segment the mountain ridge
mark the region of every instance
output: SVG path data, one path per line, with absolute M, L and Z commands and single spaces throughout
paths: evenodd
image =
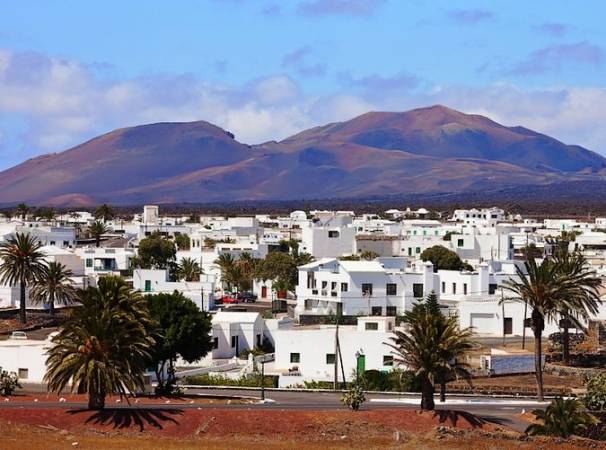
M 98 136 L 64 151 L 37 156 L 0 173 L 0 204 L 12 204 L 20 202 L 65 206 L 101 203 L 125 204 L 255 200 L 285 200 L 311 198 L 350 198 L 380 195 L 443 192 L 462 192 L 579 180 L 602 180 L 606 169 L 606 158 L 580 146 L 571 145 L 521 126 L 507 127 L 481 115 L 465 113 L 440 105 L 403 112 L 372 111 L 343 122 L 336 122 L 307 129 L 282 140 L 250 145 L 238 141 L 233 134 L 207 121 L 183 122 L 161 122 L 117 129 Z

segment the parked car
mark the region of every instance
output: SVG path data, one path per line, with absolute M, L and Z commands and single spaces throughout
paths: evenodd
M 239 300 L 236 296 L 232 296 L 230 295 L 228 296 L 224 296 L 221 300 L 222 303 L 225 304 L 235 304 L 240 303 L 240 298 Z
M 254 303 L 257 299 L 257 295 L 256 295 L 251 292 L 239 292 L 236 297 L 240 300 L 245 303 Z

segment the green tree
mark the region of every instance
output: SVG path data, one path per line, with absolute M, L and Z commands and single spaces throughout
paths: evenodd
M 22 203 L 18 204 L 15 210 L 14 215 L 21 218 L 22 220 L 26 220 L 27 215 L 31 210 L 25 203 Z
M 375 259 L 379 257 L 380 256 L 379 253 L 372 251 L 368 250 L 361 252 L 360 257 L 363 261 L 364 260 L 370 261 Z
M 582 400 L 588 409 L 595 411 L 606 411 L 606 372 L 601 372 L 586 378 L 585 385 L 586 393 L 582 396 Z
M 176 272 L 177 278 L 188 282 L 195 281 L 199 281 L 202 270 L 198 262 L 192 258 L 184 257 L 180 261 L 177 267 Z
M 205 356 L 212 349 L 211 330 L 212 326 L 210 317 L 206 312 L 200 311 L 194 303 L 177 291 L 171 294 L 160 294 L 147 296 L 147 300 L 151 316 L 156 324 L 154 334 L 155 344 L 152 349 L 152 360 L 158 381 L 158 392 L 164 394 L 171 393 L 176 380 L 174 376 L 174 364 L 178 356 L 190 363 L 194 362 Z
M 20 233 L 18 232 L 0 244 L 0 257 L 3 261 L 0 265 L 0 282 L 9 285 L 14 285 L 19 284 L 20 290 L 20 321 L 23 325 L 27 321 L 26 312 L 26 287 L 42 275 L 44 266 L 43 262 L 44 254 L 41 250 L 42 245 L 40 241 L 28 233 Z
M 524 269 L 516 266 L 516 278 L 511 278 L 503 282 L 502 287 L 511 292 L 513 297 L 501 300 L 501 302 L 511 300 L 524 303 L 531 308 L 531 327 L 533 331 L 535 343 L 535 371 L 538 399 L 543 402 L 542 349 L 542 334 L 544 330 L 546 320 L 555 320 L 560 317 L 562 311 L 575 311 L 578 307 L 578 299 L 589 295 L 584 280 L 587 274 L 583 271 L 572 273 L 564 272 L 557 262 L 549 258 L 544 259 L 539 266 L 534 258 L 530 258 L 524 264 Z
M 191 244 L 189 236 L 186 234 L 176 233 L 175 236 L 175 243 L 179 251 L 185 251 L 190 250 Z
M 104 224 L 105 223 L 110 220 L 111 220 L 116 217 L 116 212 L 110 205 L 104 204 L 98 207 L 95 211 L 94 216 L 97 220 L 102 220 Z
M 69 384 L 71 392 L 88 393 L 88 409 L 104 409 L 106 395 L 118 394 L 122 397 L 144 388 L 144 373 L 151 358 L 150 351 L 156 343 L 148 332 L 153 326 L 146 301 L 142 296 L 131 289 L 122 278 L 113 276 L 99 278 L 97 287 L 79 291 L 77 301 L 81 305 L 74 309 L 70 317 L 61 330 L 53 338 L 46 363 L 47 369 L 44 379 L 50 392 L 61 393 Z
M 30 292 L 30 297 L 34 303 L 47 303 L 49 306 L 50 314 L 55 316 L 55 303 L 68 304 L 74 300 L 76 296 L 76 291 L 73 286 L 70 279 L 73 275 L 72 271 L 66 268 L 66 266 L 57 261 L 52 261 L 43 267 L 42 271 L 36 279 Z
M 454 252 L 441 245 L 435 245 L 424 250 L 420 256 L 421 260 L 432 262 L 434 271 L 435 273 L 439 270 L 472 270 L 473 268 L 468 264 L 462 261 L 458 255 Z
M 51 207 L 47 207 L 43 208 L 39 208 L 36 212 L 36 216 L 41 219 L 44 220 L 49 221 L 53 221 L 55 217 L 56 213 L 55 209 Z
M 562 359 L 565 366 L 570 364 L 570 338 L 569 327 L 573 326 L 584 330 L 583 321 L 588 321 L 591 316 L 598 313 L 601 302 L 598 290 L 601 285 L 601 278 L 597 276 L 596 272 L 590 269 L 586 259 L 580 252 L 569 252 L 567 242 L 563 245 L 557 245 L 554 257 L 554 262 L 557 266 L 560 275 L 564 277 L 570 277 L 576 285 L 575 292 L 570 294 L 569 301 L 563 304 L 559 314 L 562 319 L 563 327 Z
M 470 329 L 460 330 L 457 316 L 445 317 L 440 313 L 434 314 L 426 304 L 422 303 L 414 306 L 412 310 L 406 312 L 403 318 L 403 324 L 408 328 L 407 332 L 396 330 L 387 345 L 393 349 L 394 361 L 403 365 L 414 371 L 421 383 L 421 408 L 425 410 L 433 410 L 435 406 L 434 397 L 436 380 L 440 380 L 444 383 L 446 374 L 450 374 L 468 379 L 469 375 L 467 364 L 458 361 L 472 348 L 471 333 Z
M 533 413 L 541 423 L 536 423 L 529 426 L 525 432 L 532 435 L 547 435 L 565 438 L 583 433 L 590 427 L 599 423 L 598 419 L 590 413 L 583 411 L 583 407 L 580 401 L 574 398 L 564 399 L 557 397 L 545 410 L 539 409 L 534 410 Z
M 232 255 L 228 253 L 223 253 L 215 260 L 215 264 L 219 267 L 222 275 L 222 282 L 226 283 L 228 287 L 228 290 L 231 290 L 233 285 L 237 285 L 240 275 L 235 263 L 236 261 Z
M 136 266 L 143 269 L 171 269 L 174 264 L 176 255 L 176 249 L 174 243 L 170 240 L 165 238 L 159 233 L 155 233 L 139 241 L 138 256 L 133 263 Z
M 96 247 L 99 247 L 101 238 L 103 235 L 109 232 L 109 228 L 104 224 L 106 223 L 97 220 L 93 222 L 88 226 L 88 233 L 91 237 L 95 239 L 95 243 Z

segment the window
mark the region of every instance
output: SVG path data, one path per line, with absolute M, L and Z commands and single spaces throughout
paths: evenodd
M 419 283 L 414 283 L 413 286 L 413 296 L 416 298 L 422 298 L 424 294 L 423 293 L 423 284 Z
M 257 334 L 256 337 L 256 346 L 259 347 L 263 344 L 262 343 L 261 334 Z
M 382 314 L 382 307 L 378 306 L 373 306 L 371 309 L 371 315 L 374 316 L 381 316 Z
M 290 363 L 300 363 L 300 353 L 290 353 Z
M 459 247 L 463 247 L 464 245 L 464 239 L 458 239 L 457 242 L 457 246 Z
M 63 246 L 69 246 L 69 241 L 63 241 Z
M 441 285 L 441 292 L 444 293 L 445 293 L 446 289 L 446 285 L 445 282 L 442 282 Z
M 496 293 L 497 288 L 497 284 L 491 284 L 493 283 L 489 284 L 489 294 L 492 295 Z
M 238 336 L 231 336 L 231 346 L 232 348 L 236 348 L 238 341 Z
M 468 290 L 467 287 L 467 283 L 463 283 L 463 294 L 466 295 L 467 295 Z
M 335 354 L 333 353 L 327 353 L 326 356 L 326 364 L 335 364 Z
M 86 267 L 89 268 L 93 267 L 93 259 L 89 258 L 87 258 L 86 261 Z
M 313 289 L 311 288 L 315 287 L 315 275 L 313 271 L 309 271 L 308 273 L 307 271 L 307 288 L 309 289 Z
M 383 358 L 383 366 L 393 366 L 394 362 L 393 360 L 393 356 L 389 355 L 384 355 Z
M 397 295 L 397 284 L 393 283 L 387 283 L 386 286 L 386 294 L 389 295 Z
M 328 231 L 328 237 L 331 238 L 338 238 L 339 236 L 339 231 Z
M 397 315 L 397 308 L 394 306 L 387 306 L 386 309 L 386 316 L 392 316 L 392 317 Z
M 337 283 L 338 282 L 331 282 L 331 291 L 336 291 Z
M 372 283 L 363 283 L 362 286 L 362 294 L 365 295 L 372 295 L 373 287 Z
M 55 245 L 55 241 L 50 241 L 50 245 Z
M 365 330 L 378 330 L 378 323 L 376 322 L 366 322 L 365 325 Z
M 18 371 L 18 378 L 21 379 L 28 379 L 28 369 L 26 368 L 19 368 Z
M 214 337 L 213 340 L 213 349 L 218 349 L 219 345 L 219 339 L 218 337 Z
M 412 249 L 410 246 L 408 249 L 408 256 L 412 256 Z
M 457 287 L 456 283 L 452 283 L 452 293 L 455 294 L 456 294 Z
M 416 247 L 415 252 L 416 254 L 420 254 L 421 253 L 421 249 L 420 247 Z
M 341 283 L 341 292 L 347 292 L 348 290 L 348 283 Z

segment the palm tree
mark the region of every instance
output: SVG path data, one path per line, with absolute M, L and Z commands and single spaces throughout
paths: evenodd
M 198 262 L 193 259 L 194 258 L 185 257 L 181 259 L 181 260 L 177 268 L 177 274 L 178 278 L 187 281 L 199 281 L 200 276 L 203 272 Z
M 88 231 L 89 235 L 95 239 L 96 248 L 100 246 L 100 242 L 101 236 L 109 231 L 109 228 L 102 222 L 98 220 L 92 222 L 88 227 Z
M 597 418 L 584 410 L 582 403 L 577 399 L 572 398 L 568 399 L 556 398 L 545 410 L 539 409 L 533 411 L 533 413 L 538 420 L 542 422 L 533 424 L 528 427 L 525 432 L 532 435 L 547 435 L 567 438 L 572 435 L 581 433 L 585 431 L 590 427 L 599 423 Z
M 30 209 L 25 203 L 21 203 L 19 204 L 18 204 L 15 210 L 15 215 L 19 217 L 23 220 L 25 220 L 27 215 L 30 211 Z
M 232 255 L 227 253 L 223 253 L 215 260 L 215 264 L 219 265 L 222 275 L 222 279 L 227 285 L 230 291 L 232 284 L 237 284 L 237 279 L 235 259 Z
M 100 206 L 95 210 L 94 217 L 99 220 L 100 219 L 105 223 L 109 220 L 113 219 L 116 215 L 114 209 L 110 206 L 106 204 L 104 204 Z
M 54 306 L 57 301 L 63 304 L 68 304 L 73 301 L 76 296 L 76 291 L 72 285 L 70 279 L 73 275 L 72 271 L 59 262 L 51 261 L 48 265 L 44 266 L 42 272 L 35 281 L 30 293 L 30 297 L 34 303 L 49 303 L 50 315 L 55 316 L 55 310 Z
M 568 365 L 570 362 L 570 337 L 569 328 L 571 325 L 579 329 L 584 329 L 583 321 L 587 321 L 591 315 L 597 314 L 601 302 L 598 291 L 601 284 L 601 279 L 597 276 L 596 272 L 589 269 L 588 264 L 584 256 L 579 252 L 568 252 L 568 242 L 557 247 L 554 257 L 554 261 L 559 268 L 560 275 L 567 276 L 572 278 L 576 287 L 575 292 L 569 297 L 570 304 L 566 303 L 558 313 L 562 319 L 563 334 L 562 357 L 563 364 Z
M 542 351 L 542 333 L 544 329 L 546 320 L 556 320 L 561 311 L 567 310 L 572 311 L 578 309 L 577 299 L 585 288 L 581 281 L 585 273 L 563 273 L 559 264 L 549 258 L 544 259 L 539 266 L 533 257 L 524 262 L 525 271 L 516 265 L 517 280 L 510 278 L 503 283 L 502 287 L 514 294 L 513 298 L 504 298 L 501 302 L 510 300 L 522 302 L 532 309 L 531 316 L 531 328 L 534 334 L 535 346 L 535 373 L 537 385 L 537 396 L 539 401 L 543 401 Z
M 422 393 L 421 408 L 425 410 L 435 410 L 434 396 L 436 379 L 440 379 L 445 384 L 446 375 L 457 377 L 461 376 L 467 379 L 470 377 L 467 365 L 457 361 L 467 352 L 472 349 L 471 329 L 460 330 L 457 316 L 445 317 L 440 313 L 436 314 L 423 304 L 416 304 L 412 310 L 405 313 L 403 323 L 408 328 L 407 332 L 395 331 L 387 345 L 393 349 L 394 361 L 413 370 L 420 380 Z
M 108 276 L 100 279 L 97 287 L 79 291 L 77 300 L 81 306 L 75 309 L 66 324 L 52 340 L 52 347 L 48 350 L 47 369 L 44 379 L 47 383 L 49 391 L 60 393 L 69 385 L 71 392 L 88 393 L 88 409 L 104 409 L 106 396 L 112 394 L 127 395 L 143 389 L 145 369 L 150 360 L 150 349 L 154 344 L 154 340 L 147 331 L 153 328 L 146 302 L 142 296 L 130 289 L 122 277 Z
M 18 233 L 18 232 L 0 244 L 0 257 L 3 261 L 0 265 L 0 283 L 11 285 L 19 284 L 20 290 L 20 321 L 22 324 L 26 323 L 26 289 L 27 285 L 33 282 L 42 275 L 44 266 L 43 261 L 44 254 L 41 250 L 42 244 L 39 240 L 28 233 Z

